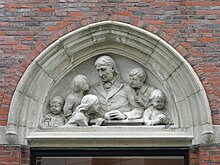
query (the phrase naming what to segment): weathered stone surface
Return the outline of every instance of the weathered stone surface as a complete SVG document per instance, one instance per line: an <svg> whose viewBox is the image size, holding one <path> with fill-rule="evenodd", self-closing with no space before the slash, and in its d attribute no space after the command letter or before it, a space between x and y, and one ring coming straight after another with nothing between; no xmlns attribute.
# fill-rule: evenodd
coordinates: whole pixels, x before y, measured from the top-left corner
<svg viewBox="0 0 220 165"><path fill-rule="evenodd" d="M48 104L49 98L59 93L65 98L69 90L69 85L73 77L79 74L87 75L90 85L100 82L94 67L94 63L98 56L108 53L113 57L119 67L122 78L128 82L127 72L131 69L138 67L142 67L146 69L148 76L148 82L164 92L169 97L167 107L173 113L174 121L174 125L169 131L180 129L180 131L187 140L183 144L190 143L191 135L195 138L191 144L197 144L202 143L201 135L204 133L203 125L211 124L211 117L208 103L206 95L200 82L193 70L178 52L176 51L164 41L150 33L135 27L122 23L108 21L84 27L74 31L61 38L44 51L29 67L22 78L16 90L12 100L9 117L9 128L11 124L19 133L19 144L26 144L25 138L31 134L36 132L40 116L42 112ZM161 141L162 146L169 137L169 133L162 133L163 137ZM105 138L99 134L102 139L96 142L98 146L104 145ZM188 126L192 131L189 139L186 130ZM113 142L109 141L109 146L115 146L120 145L118 142L113 144ZM58 137L58 134L54 134L53 139L59 138L59 144L63 139ZM19 114L26 116L28 121L26 123ZM157 138L152 137L151 141L153 145ZM126 135L124 140L126 139L125 143L129 141L129 137ZM13 113L17 108L17 104L19 108L18 113ZM117 134L119 130L113 131L109 133ZM176 138L177 143L182 144L180 139ZM153 132L148 129L146 133L143 137L147 137L148 131ZM38 134L40 137L34 137L42 140L43 136ZM160 128L158 132L163 132L164 128ZM46 136L48 130L42 134ZM22 126L18 125L21 119ZM27 107L22 107L24 102ZM71 130L66 129L66 133ZM91 138L88 143L92 142ZM201 114L206 114L201 117ZM198 119L191 119L195 117ZM198 135L196 132L200 132ZM144 139L142 142L146 142Z"/></svg>
<svg viewBox="0 0 220 165"><path fill-rule="evenodd" d="M68 128L69 131L65 131L61 128L57 130L49 129L43 132L33 132L28 135L27 138L30 143L30 146L35 147L35 146L54 147L115 147L127 147L128 145L132 147L157 147L161 146L166 147L171 146L173 147L190 146L192 138L192 129L187 129L184 131L180 129L164 129L164 126L149 127L145 127L133 126L135 127L127 126L118 126L112 127L104 126L102 127L80 127ZM68 139L64 141L63 138Z"/></svg>

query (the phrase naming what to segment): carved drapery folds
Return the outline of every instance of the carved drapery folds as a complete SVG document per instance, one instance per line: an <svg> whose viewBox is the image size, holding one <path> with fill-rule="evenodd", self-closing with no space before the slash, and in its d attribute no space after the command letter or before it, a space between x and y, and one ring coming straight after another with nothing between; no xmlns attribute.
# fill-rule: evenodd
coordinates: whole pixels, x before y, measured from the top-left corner
<svg viewBox="0 0 220 165"><path fill-rule="evenodd" d="M180 54L164 41L151 33L133 26L118 22L106 21L87 26L74 31L62 37L40 54L29 67L18 84L11 103L9 115L7 136L17 137L17 144L24 144L29 143L34 146L46 145L44 140L48 138L51 142L65 146L63 143L64 139L71 139L71 145L77 146L84 142L93 144L92 139L100 137L100 141L96 141L96 146L113 146L126 145L130 138L134 146L161 146L165 144L169 146L180 146L203 143L208 143L212 141L213 133L211 117L208 101L204 90L199 79L191 67ZM81 138L85 140L80 143L74 143L74 139ZM78 83L73 83L74 79L84 86L76 87ZM117 139L120 141L114 141L110 139ZM9 130L13 130L12 135ZM160 145L156 142L161 141Z"/></svg>

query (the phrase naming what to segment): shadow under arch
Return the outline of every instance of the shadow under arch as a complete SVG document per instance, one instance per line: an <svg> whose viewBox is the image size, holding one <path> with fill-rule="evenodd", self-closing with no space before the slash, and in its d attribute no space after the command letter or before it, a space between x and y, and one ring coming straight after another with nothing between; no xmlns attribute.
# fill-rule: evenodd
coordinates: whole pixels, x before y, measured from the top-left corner
<svg viewBox="0 0 220 165"><path fill-rule="evenodd" d="M211 116L208 100L204 89L199 79L192 68L184 58L172 47L162 39L151 33L131 25L114 21L103 21L80 28L60 38L41 53L30 65L22 77L13 96L9 111L8 124L8 130L6 133L6 137L9 143L23 144L27 144L27 139L46 139L46 137L41 135L34 135L34 138L30 134L38 131L38 124L41 113L45 106L52 88L58 83L73 69L85 61L104 53L113 53L132 60L145 67L162 83L172 101L174 109L173 114L175 122L175 126L172 131L179 130L183 133L182 138L188 139L189 141L194 140L189 144L198 144L211 142L213 135ZM150 137L152 140L159 139L166 141L161 134L156 138ZM165 136L165 139L169 139L171 135ZM175 134L176 141L180 141ZM52 138L50 135L48 138Z"/></svg>

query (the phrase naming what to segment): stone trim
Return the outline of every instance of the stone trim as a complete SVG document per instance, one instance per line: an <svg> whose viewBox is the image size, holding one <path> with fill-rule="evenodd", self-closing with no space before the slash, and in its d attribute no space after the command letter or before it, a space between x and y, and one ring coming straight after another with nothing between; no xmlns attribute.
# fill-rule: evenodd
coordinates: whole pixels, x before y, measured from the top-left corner
<svg viewBox="0 0 220 165"><path fill-rule="evenodd" d="M204 143L200 135L207 138L206 142L212 142L213 133L211 117L209 105L205 91L199 79L192 68L188 63L176 50L163 40L151 33L134 26L123 23L112 21L104 21L86 26L69 33L59 39L42 52L31 64L26 71L20 81L13 96L9 112L7 137L9 143L23 144L27 144L26 138L33 132L37 131L39 119L50 89L57 83L72 69L84 61L89 59L102 53L112 52L133 60L145 66L165 85L173 99L176 106L175 117L176 128L180 129L192 128L200 126L199 132L193 129L192 136L195 137L192 144Z"/></svg>

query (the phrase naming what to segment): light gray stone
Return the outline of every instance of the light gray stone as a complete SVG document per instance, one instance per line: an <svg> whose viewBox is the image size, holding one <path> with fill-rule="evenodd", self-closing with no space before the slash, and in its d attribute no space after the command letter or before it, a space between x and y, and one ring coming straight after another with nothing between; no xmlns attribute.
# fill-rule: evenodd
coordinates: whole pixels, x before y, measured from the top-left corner
<svg viewBox="0 0 220 165"><path fill-rule="evenodd" d="M189 101L187 98L182 101L176 103L176 104L178 111L178 116L180 124L180 127L186 128L189 127L193 127L193 120L191 111L194 111L191 108L193 107L190 107Z"/></svg>
<svg viewBox="0 0 220 165"><path fill-rule="evenodd" d="M31 108L31 110L28 114L26 124L25 126L29 128L38 128L40 119L41 112L43 111L44 107L43 108L43 103L37 101L33 99L30 100L30 104L31 106L29 107L29 111ZM34 120L33 118L34 116Z"/></svg>
<svg viewBox="0 0 220 165"><path fill-rule="evenodd" d="M47 56L49 56L50 57L46 59L42 59L38 61L38 63L42 68L51 78L56 79L62 72L64 70L70 65L71 65L70 62L71 62L69 57L66 54L65 50L62 48L58 49L57 47L58 50L56 52L54 51L49 52Z"/></svg>
<svg viewBox="0 0 220 165"><path fill-rule="evenodd" d="M160 147L158 146L167 147L177 147L190 146L192 138L192 129L187 129L184 131L180 129L166 129L162 126L153 127L137 127L123 126L110 127L104 126L102 127L79 127L69 128L69 131L63 131L63 129L59 130L50 129L45 132L33 132L28 135L27 138L31 147L65 147L124 147ZM62 138L69 139L64 141Z"/></svg>
<svg viewBox="0 0 220 165"><path fill-rule="evenodd" d="M1 126L0 129L0 144L8 144L7 140L6 139L6 135L5 137L6 133L6 127L5 126Z"/></svg>
<svg viewBox="0 0 220 165"><path fill-rule="evenodd" d="M188 99L190 103L191 109L192 109L191 112L193 119L193 121L194 125L198 125L211 124L212 122L210 117L207 116L211 116L211 112L209 108L208 103L206 99L205 97L204 99L205 93L204 91L200 91L200 92L194 94L189 97ZM202 112L200 114L196 113L198 112Z"/></svg>
<svg viewBox="0 0 220 165"><path fill-rule="evenodd" d="M170 94L171 92L174 98L175 102L179 102L182 101L187 98L187 95L183 85L186 85L181 81L183 81L180 75L176 74L174 75L173 73L173 76L169 77L170 78L165 81L167 82L169 89L168 87Z"/></svg>
<svg viewBox="0 0 220 165"><path fill-rule="evenodd" d="M17 87L12 100L9 113L8 134L11 128L18 136L18 144L30 144L35 147L40 146L69 147L98 146L102 147L111 146L115 147L120 146L161 147L188 146L196 144L214 143L219 140L216 134L217 126L213 132L210 110L206 94L198 77L190 66L180 54L164 41L155 35L132 25L111 21L105 21L100 23L96 23L76 30L62 37L42 52L32 63L28 68L22 77ZM167 97L168 102L166 108L170 111L174 121L174 125L170 128L160 127L147 128L143 126L121 126L119 127L103 126L98 129L91 127L76 129L46 129L42 131L38 129L39 119L42 113L46 111L50 98L58 94L65 98L70 91L69 85L75 75L84 74L88 79L90 85L96 85L100 80L94 66L95 59L104 54L108 54L113 57L120 71L122 78L128 82L128 70L139 67L146 69L149 84L163 91Z"/></svg>
<svg viewBox="0 0 220 165"><path fill-rule="evenodd" d="M47 91L51 88L52 83L54 83L54 80L39 67L36 70L36 74L32 75L31 83L27 86L25 93L25 95L26 95L40 102L44 102L45 98L46 97L48 93L44 92Z"/></svg>

